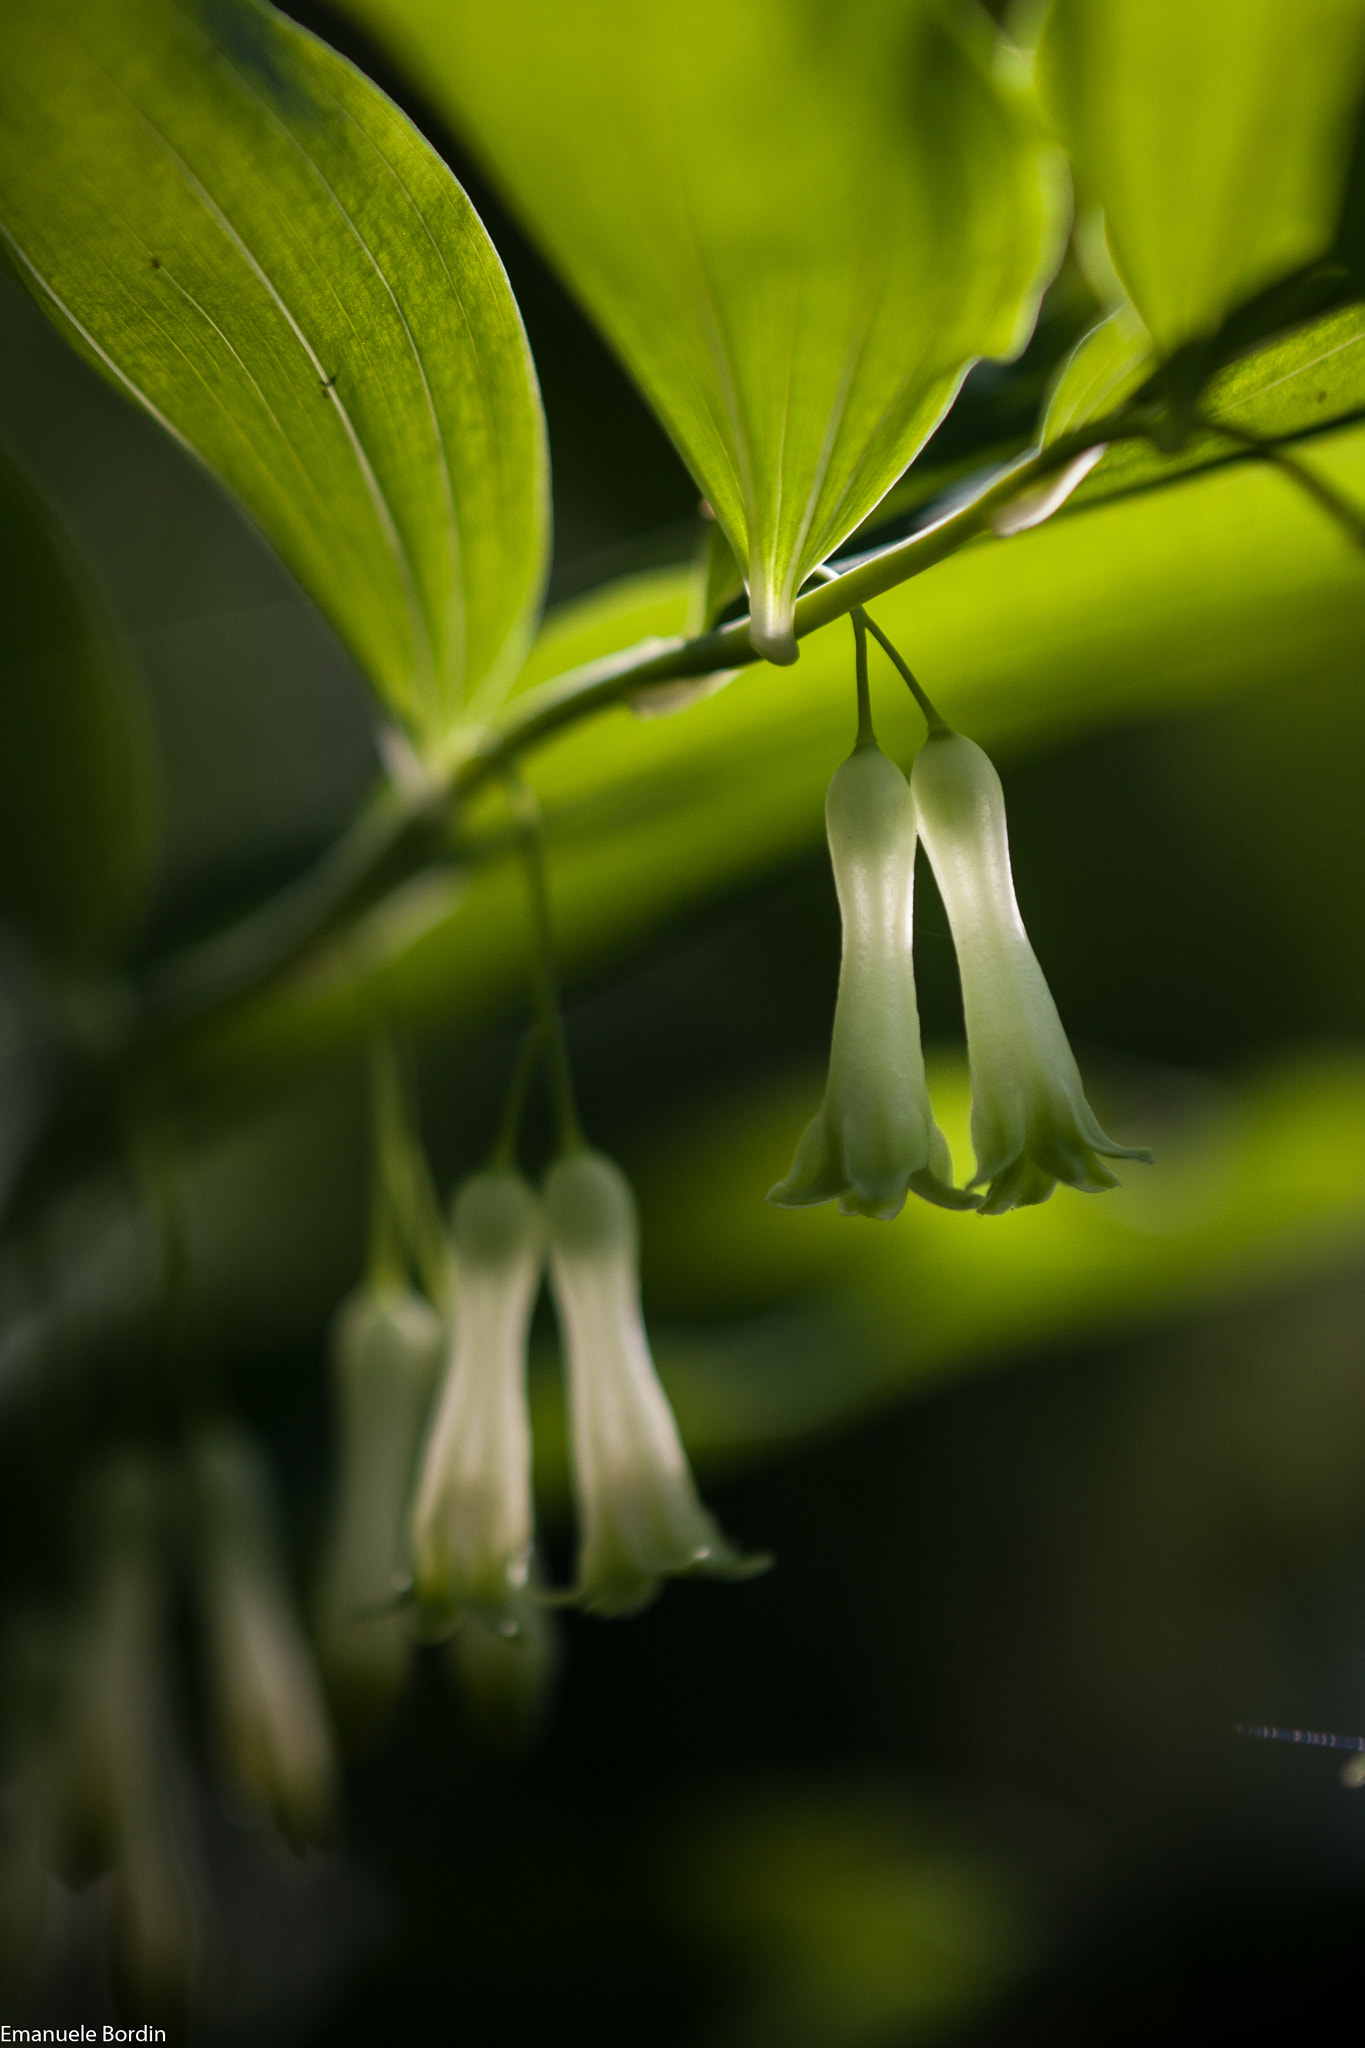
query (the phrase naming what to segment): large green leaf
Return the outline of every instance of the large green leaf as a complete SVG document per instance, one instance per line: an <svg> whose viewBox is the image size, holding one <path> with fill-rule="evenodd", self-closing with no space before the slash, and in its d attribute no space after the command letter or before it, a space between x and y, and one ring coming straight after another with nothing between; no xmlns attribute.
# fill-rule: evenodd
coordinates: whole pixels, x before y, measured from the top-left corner
<svg viewBox="0 0 1365 2048"><path fill-rule="evenodd" d="M1039 59L1045 96L1070 151L1083 197L1102 206L1112 257L1134 305L1163 353L1216 330L1231 310L1277 280L1327 253L1335 239L1354 119L1365 88L1365 7L1360 0L1055 0L1042 40Z"/></svg>
<svg viewBox="0 0 1365 2048"><path fill-rule="evenodd" d="M49 510L10 465L0 457L0 913L20 930L38 957L66 969L93 969L113 958L142 907L153 853L153 780L148 722L138 689L103 606Z"/></svg>
<svg viewBox="0 0 1365 2048"><path fill-rule="evenodd" d="M800 0L505 0L496 9L434 0L350 0L352 10L383 32L478 148L650 398L747 569L756 646L778 662L796 659L789 614L798 584L857 525L924 443L973 357L1011 353L1028 333L1041 271L1053 256L1057 182L1025 123L990 80L986 52L933 0L868 0L840 8Z"/></svg>
<svg viewBox="0 0 1365 2048"><path fill-rule="evenodd" d="M23 279L75 345L193 450L242 502L345 638L382 697L427 748L436 748L463 714L484 708L520 665L541 585L545 543L545 467L540 404L519 318L498 259L460 188L406 119L350 65L253 0L34 0L0 10L0 232Z"/></svg>

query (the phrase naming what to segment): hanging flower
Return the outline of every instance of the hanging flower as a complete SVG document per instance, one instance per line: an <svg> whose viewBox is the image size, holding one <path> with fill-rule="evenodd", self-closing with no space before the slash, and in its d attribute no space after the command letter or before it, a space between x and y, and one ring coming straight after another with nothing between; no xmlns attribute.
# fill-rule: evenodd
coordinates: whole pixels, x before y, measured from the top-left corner
<svg viewBox="0 0 1365 2048"><path fill-rule="evenodd" d="M841 1213L887 1219L899 1214L909 1190L945 1207L974 1208L975 1198L953 1187L949 1148L934 1120L926 1085L912 957L912 905L917 832L914 802L905 776L874 744L862 744L835 772L826 799L827 831L842 919L843 948L828 1081L823 1105L800 1141L791 1171L768 1195L769 1202L791 1208L838 1199Z"/></svg>
<svg viewBox="0 0 1365 2048"><path fill-rule="evenodd" d="M984 751L960 735L945 730L931 732L914 766L911 782L924 841L947 912L960 967L973 1096L972 1134L978 1162L972 1186L987 1185L981 1213L990 1214L1045 1201L1058 1181L1094 1193L1118 1184L1103 1159L1150 1159L1150 1153L1120 1146L1105 1135L1083 1093L1083 1084L1056 1009L1022 923L1012 884L1003 794L998 776Z"/></svg>
<svg viewBox="0 0 1365 2048"><path fill-rule="evenodd" d="M402 1687L409 1668L413 1639L410 1617L394 1605L408 1579L407 1514L417 1446L426 1418L442 1349L442 1320L420 1295L397 1287L360 1292L341 1306L333 1333L333 1383L338 1442L338 1478L333 1525L318 1603L318 1644L323 1667L354 1734L374 1726Z"/></svg>
<svg viewBox="0 0 1365 2048"><path fill-rule="evenodd" d="M111 1977L126 2001L186 2017L202 1962L204 1906L169 1698L164 1574L159 1553L165 1510L164 1475L150 1459L130 1451L110 1458L96 1476L87 1496L89 1550L96 1563L90 1601L69 1629L59 1684L66 1701L55 1715L50 1786L55 1808L58 1867L69 1882L84 1883L98 1871L108 1871L106 1938Z"/></svg>
<svg viewBox="0 0 1365 2048"><path fill-rule="evenodd" d="M732 1547L698 1497L671 1409L653 1366L640 1306L635 1204L621 1170L599 1154L581 1150L560 1161L549 1174L545 1188L552 1281L567 1352L573 1474L581 1525L576 1597L588 1611L611 1617L637 1612L655 1598L664 1577L691 1573L744 1578L766 1567L767 1558L745 1558Z"/></svg>
<svg viewBox="0 0 1365 2048"><path fill-rule="evenodd" d="M230 1782L249 1802L270 1813L287 1841L296 1849L328 1840L333 1832L335 1803L334 1764L330 1734L311 1659L293 1613L276 1550L265 1472L254 1448L236 1431L220 1429L203 1434L193 1449L192 1468L198 1511L202 1596L211 1689L223 1768Z"/></svg>
<svg viewBox="0 0 1365 2048"><path fill-rule="evenodd" d="M467 1612L514 1633L519 1625L518 1597L528 1584L533 1542L531 1442L526 1382L528 1328L543 1268L545 1236L540 1200L514 1170L489 1170L468 1180L456 1201L453 1220L457 1283L451 1356L422 1460L412 1520L413 1571L420 1627L426 1636L444 1637Z"/></svg>

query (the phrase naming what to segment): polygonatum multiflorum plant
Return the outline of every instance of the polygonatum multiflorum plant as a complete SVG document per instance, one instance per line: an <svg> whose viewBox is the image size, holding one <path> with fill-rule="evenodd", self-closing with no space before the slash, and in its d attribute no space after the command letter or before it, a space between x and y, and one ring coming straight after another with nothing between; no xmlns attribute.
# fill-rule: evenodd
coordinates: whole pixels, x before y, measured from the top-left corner
<svg viewBox="0 0 1365 2048"><path fill-rule="evenodd" d="M13 275L73 347L221 483L331 624L372 688L387 776L316 870L194 947L129 967L152 842L130 675L73 548L20 474L0 472L3 911L50 1057L10 1160L10 1241L41 1242L45 1218L101 1160L122 1159L155 1244L149 1284L169 1358L184 1348L178 1132L225 1073L269 1064L271 1022L330 990L351 1038L374 1041L369 1264L334 1319L335 1507L309 1633L288 1592L266 1465L227 1397L176 1373L69 1417L59 1465L73 1565L15 1597L8 1660L8 1954L17 1967L40 1924L43 1871L110 1870L112 1955L133 1999L188 1997L207 1937L172 1727L171 1603L180 1560L193 1587L212 1757L224 1783L296 1845L328 1840L336 1825L335 1748L382 1725L421 1641L440 1641L474 1702L503 1732L533 1728L553 1675L556 1608L629 1616L680 1573L742 1580L767 1564L727 1536L700 1497L642 1320L636 1202L626 1175L583 1134L557 995L558 965L603 935L632 936L717 879L698 847L683 861L661 776L672 761L758 779L820 692L829 781L825 818L844 935L827 1090L770 1201L891 1220L911 1196L959 1213L958 1230L1068 1188L1100 1194L1140 1152L1098 1122L1015 900L1000 778L966 724L951 646L924 687L908 584L968 551L986 590L1017 536L1077 507L1220 464L1267 465L1327 549L1360 545L1363 523L1310 444L1365 404L1354 366L1365 251L1356 119L1365 89L1365 0L1061 0L996 19L965 0L511 0L351 0L347 10L451 124L626 366L693 477L704 516L679 631L631 633L629 603L600 609L587 644L542 615L550 543L547 445L534 364L499 255L442 156L359 69L259 0L30 0L0 10L0 245ZM443 1206L433 1192L403 1055L404 962L435 953L526 1021L494 1148ZM946 908L965 1006L976 1169L963 1181L939 1124L920 1043L911 918L921 845ZM1026 434L954 468L929 447L975 364L1017 360L1063 267L1087 310ZM559 1584L538 1544L527 1348L543 1289L561 1334L577 1558ZM617 849L621 889L560 824L589 796L638 788L645 825ZM522 1171L521 1108L537 1084L553 1104L559 1148L538 1186ZM899 760L877 745L869 659L919 721ZM638 760L619 737L629 711L655 722Z"/></svg>

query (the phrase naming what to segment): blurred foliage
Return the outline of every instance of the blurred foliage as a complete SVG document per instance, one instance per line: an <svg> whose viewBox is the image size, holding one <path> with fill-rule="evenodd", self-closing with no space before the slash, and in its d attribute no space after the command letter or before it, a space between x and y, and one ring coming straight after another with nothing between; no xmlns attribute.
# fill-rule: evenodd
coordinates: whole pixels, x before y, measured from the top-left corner
<svg viewBox="0 0 1365 2048"><path fill-rule="evenodd" d="M358 670L225 494L0 285L0 435L34 479L0 482L0 849L4 1164L63 1121L57 1169L0 1250L5 1753L22 1764L0 1807L0 1968L39 1941L37 2011L103 2017L99 1922L131 1911L139 1863L43 1903L43 1779L61 1668L119 1648L108 1602L131 1557L70 1511L153 1444L162 1581L137 1613L156 1705L121 1731L146 1824L175 1831L188 1902L214 1930L199 1991L208 2039L353 2042L447 2025L514 2043L572 2029L677 2048L894 2048L924 2039L1138 2041L1173 2022L1314 2040L1315 2005L1351 1967L1365 1853L1328 1758L1235 1747L1237 1720L1358 1728L1365 1638L1365 1103L1361 805L1365 328L1338 261L1359 10L1323 5L1312 33L1275 10L1062 5L1044 58L1088 213L1019 361L979 365L916 465L849 538L857 550L919 530L1031 441L1133 400L1161 430L1114 444L1048 525L970 548L873 604L949 716L1004 764L1024 913L1107 1122L1158 1153L1117 1192L985 1221L916 1208L885 1227L762 1204L818 1094L839 948L819 799L854 729L847 625L813 634L791 671L753 665L671 719L612 708L533 754L584 1117L640 1190L647 1306L663 1375L728 1529L780 1558L769 1578L729 1593L683 1587L628 1633L569 1621L558 1721L537 1727L560 1651L548 1628L530 1653L468 1632L423 1660L392 1736L347 1773L348 1853L286 1868L257 1808L283 1803L280 1684L310 1685L296 1630L331 1512L323 1332L362 1266L370 1135L357 1053L380 1021L416 1034L425 1139L443 1192L485 1157L528 1004L526 915L503 794L489 789L408 849L335 929L160 1039L139 1005L334 859L377 774L372 711ZM4 19L0 187L13 257L80 272L81 353L115 357L259 524L387 699L434 741L466 684L501 728L621 648L672 643L738 596L695 519L669 525L713 479L691 436L684 319L625 307L616 264L672 290L665 250L611 252L612 216L563 170L561 107L601 106L656 45L546 16L556 76L536 82L504 21L452 18L427 45L415 6L365 6L410 67L403 75L341 15L308 14L418 117L426 143L363 76L265 8L47 1ZM673 83L693 113L677 143L711 219L761 149L810 141L801 177L753 198L840 240L841 262L880 234L883 77L840 80L828 126L813 119L804 35L821 13L756 7L687 40ZM1011 340L1038 266L1024 52L988 87L981 27L915 14L1000 151L987 180L939 196L993 248L1008 188L1027 229L940 367ZM936 1103L961 1161L968 1115L951 947L926 876L917 961ZM689 479L422 92L478 147L649 391L697 473ZM239 1532L207 1575L187 1475L227 1413L259 1440ZM517 675L543 572L538 404L499 260L440 156L468 183L528 314L556 464L560 591ZM535 1339L537 1473L554 1575L568 1571L561 1402L547 1324ZM186 1731L211 1688L204 1624L233 1567L238 1739L213 1749ZM490 366L513 460L500 497L475 470L472 377ZM883 744L908 765L923 724L880 656L872 680ZM410 609L341 409L422 565ZM205 324L193 376L153 317L186 277ZM246 445L198 373L265 394ZM795 98L742 56L746 24L787 51ZM459 273L478 335L454 345L437 255ZM436 445L452 454L462 551L451 556ZM632 247L654 200L609 172ZM360 377L353 335L363 312L391 374ZM612 144L664 148L643 99ZM938 403L922 380L889 480ZM101 1049L129 1029L139 1057L108 1086ZM526 1159L552 1155L551 1116L532 1099ZM351 148L399 168L362 193ZM422 679L412 653L427 627L448 655ZM176 1932L150 1874L146 1933ZM432 351L461 376L423 397ZM277 1490L290 1559L264 1540ZM1132 123L1112 118L1119 44ZM458 612L479 617L461 684ZM1279 81L1319 111L1296 125Z"/></svg>
<svg viewBox="0 0 1365 2048"><path fill-rule="evenodd" d="M11 465L0 458L0 908L44 961L60 970L89 970L118 955L145 903L154 846L153 770L147 718L134 672L117 638L117 628L50 511Z"/></svg>
<svg viewBox="0 0 1365 2048"><path fill-rule="evenodd" d="M1233 310L1332 251L1337 238L1365 51L1365 13L1356 0L1320 0L1291 18L1275 0L1244 0L1231 36L1224 8L1209 0L1054 0L1038 55L1044 96L1068 150L1081 203L1103 209L1106 242L1133 304L1164 354L1216 332Z"/></svg>

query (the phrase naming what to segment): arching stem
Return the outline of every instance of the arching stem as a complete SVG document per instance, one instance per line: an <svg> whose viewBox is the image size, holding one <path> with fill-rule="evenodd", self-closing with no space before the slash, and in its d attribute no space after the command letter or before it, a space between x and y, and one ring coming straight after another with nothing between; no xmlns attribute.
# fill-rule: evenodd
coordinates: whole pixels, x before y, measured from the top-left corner
<svg viewBox="0 0 1365 2048"><path fill-rule="evenodd" d="M1244 430L1205 417L1200 423L1208 431L1234 443L1290 479L1322 510L1340 526L1356 546L1365 548L1365 515L1304 463L1284 448Z"/></svg>

